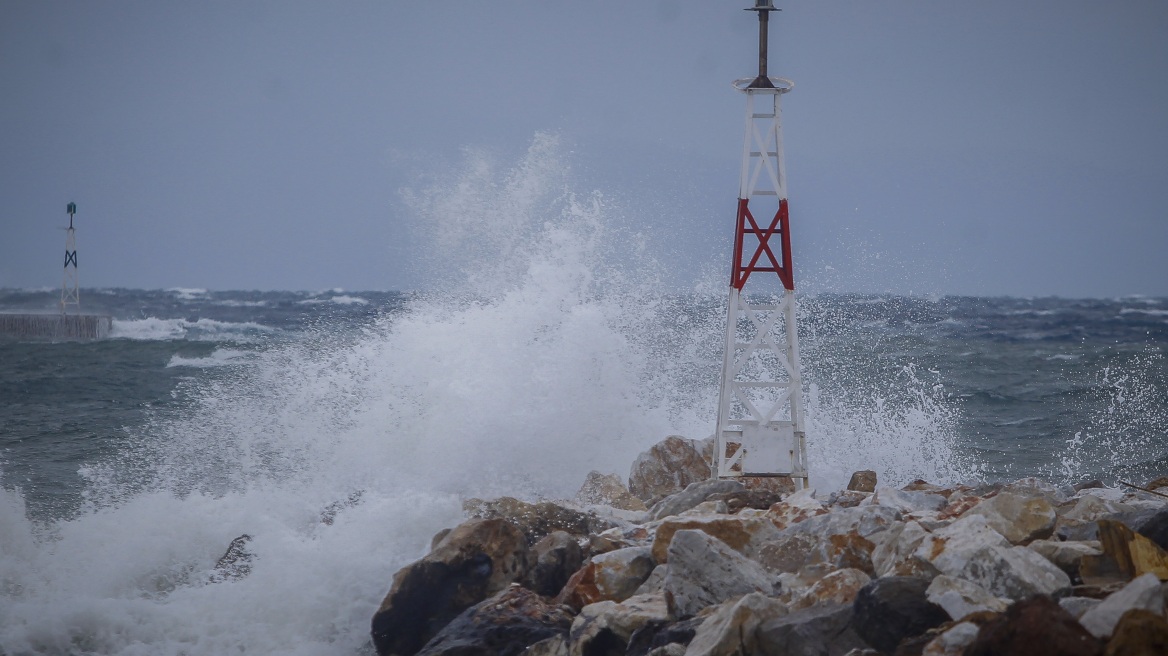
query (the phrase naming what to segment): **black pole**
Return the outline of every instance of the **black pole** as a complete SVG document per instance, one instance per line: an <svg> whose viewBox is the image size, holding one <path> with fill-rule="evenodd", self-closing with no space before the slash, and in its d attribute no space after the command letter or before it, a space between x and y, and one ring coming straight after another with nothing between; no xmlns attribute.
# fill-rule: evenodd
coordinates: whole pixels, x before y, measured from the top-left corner
<svg viewBox="0 0 1168 656"><path fill-rule="evenodd" d="M773 84L769 79L767 71L768 47L769 34L768 33L769 15L770 11L778 11L772 4L772 0L756 0L756 6L746 10L751 11L757 11L759 20L759 72L757 78L746 88L774 88Z"/></svg>

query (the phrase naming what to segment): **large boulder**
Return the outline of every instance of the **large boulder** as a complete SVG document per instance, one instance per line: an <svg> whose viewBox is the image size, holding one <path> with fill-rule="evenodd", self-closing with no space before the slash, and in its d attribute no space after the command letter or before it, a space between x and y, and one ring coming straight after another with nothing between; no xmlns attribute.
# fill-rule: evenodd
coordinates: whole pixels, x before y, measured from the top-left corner
<svg viewBox="0 0 1168 656"><path fill-rule="evenodd" d="M687 649L686 656L734 656L741 654L766 653L761 650L755 634L761 623L787 615L788 610L782 603L763 594L755 592L723 604L700 624Z"/></svg>
<svg viewBox="0 0 1168 656"><path fill-rule="evenodd" d="M602 601L620 602L634 595L653 571L656 565L648 547L631 547L608 552L595 556L569 579L557 598L558 602L577 609Z"/></svg>
<svg viewBox="0 0 1168 656"><path fill-rule="evenodd" d="M453 529L430 554L400 570L394 575L390 590L372 619L371 633L378 655L413 655L453 619L468 608L501 591L524 576L528 565L528 548L523 533L506 520L470 520Z"/></svg>
<svg viewBox="0 0 1168 656"><path fill-rule="evenodd" d="M871 493L875 491L877 484L877 475L875 471L869 470L861 470L853 473L846 488L847 490Z"/></svg>
<svg viewBox="0 0 1168 656"><path fill-rule="evenodd" d="M699 530L720 540L733 549L748 556L756 552L765 543L776 538L779 532L767 519L724 515L677 517L665 520L657 528L652 547L653 558L660 563L668 562L669 545L678 531L685 530Z"/></svg>
<svg viewBox="0 0 1168 656"><path fill-rule="evenodd" d="M755 592L771 595L778 593L778 581L759 564L746 558L720 540L698 530L681 530L674 535L668 550L669 564L663 585L665 597L672 614L679 618L689 617L708 607L738 596Z"/></svg>
<svg viewBox="0 0 1168 656"><path fill-rule="evenodd" d="M950 620L944 609L929 601L926 595L929 582L915 577L886 577L874 580L859 591L853 606L854 612L853 627L863 640L881 652L891 654L903 640L923 634L928 630Z"/></svg>
<svg viewBox="0 0 1168 656"><path fill-rule="evenodd" d="M582 550L575 538L563 531L555 531L543 538L532 547L528 572L525 578L525 585L541 595L550 597L558 594L572 575L582 567L584 560Z"/></svg>
<svg viewBox="0 0 1168 656"><path fill-rule="evenodd" d="M1103 554L1099 556L1084 556L1080 561L1080 574L1085 582L1105 582L1116 579L1125 580L1148 573L1152 573L1162 580L1168 579L1168 554L1155 543L1143 535L1134 532L1120 521L1100 519L1098 523L1099 537Z"/></svg>
<svg viewBox="0 0 1168 656"><path fill-rule="evenodd" d="M604 475L597 471L591 471L580 489L576 494L575 501L583 505L601 504L624 510L637 511L643 511L647 509L643 501L630 493L618 475L614 474Z"/></svg>
<svg viewBox="0 0 1168 656"><path fill-rule="evenodd" d="M471 518L482 519L504 519L522 530L529 545L533 545L548 534L557 531L563 531L575 536L586 536L592 533L597 533L612 527L612 523L592 513L583 512L548 501L530 503L510 497L503 497L494 500L468 499L463 504L463 509Z"/></svg>
<svg viewBox="0 0 1168 656"><path fill-rule="evenodd" d="M1038 492L1028 493L1024 490L1015 491L1004 489L996 495L978 504L965 514L985 516L988 525L1014 545L1025 544L1037 539L1044 539L1052 535L1057 517L1054 505L1049 497Z"/></svg>
<svg viewBox="0 0 1168 656"><path fill-rule="evenodd" d="M1168 654L1168 623L1163 615L1141 609L1132 609L1122 615L1107 645L1107 656L1118 656L1157 655Z"/></svg>
<svg viewBox="0 0 1168 656"><path fill-rule="evenodd" d="M961 620L972 613L986 611L1002 613L1009 607L1009 602L995 596L989 591L975 583L959 578L941 575L933 579L926 591L926 596L929 601L943 608L953 620Z"/></svg>
<svg viewBox="0 0 1168 656"><path fill-rule="evenodd" d="M871 557L875 576L914 576L926 579L930 579L937 575L938 571L930 562L916 555L916 550L929 534L917 521L896 522L888 531L875 534L872 538L874 546Z"/></svg>
<svg viewBox="0 0 1168 656"><path fill-rule="evenodd" d="M857 650L863 650L869 646L858 634L854 627L854 613L852 605L825 605L794 611L786 615L763 622L755 632L758 651L746 651L741 653L766 654L770 656L843 656Z"/></svg>
<svg viewBox="0 0 1168 656"><path fill-rule="evenodd" d="M712 496L727 493L740 493L745 492L745 487L740 483L736 481L716 479L708 479L689 484L682 491L672 494L656 503L650 510L650 519L657 520L676 515L696 507L706 501Z"/></svg>
<svg viewBox="0 0 1168 656"><path fill-rule="evenodd" d="M1164 596L1159 579L1154 574L1148 573L1137 578L1120 590L1086 612L1078 621L1095 637L1105 638L1112 633L1123 614L1130 610L1140 609L1163 615L1165 606Z"/></svg>
<svg viewBox="0 0 1168 656"><path fill-rule="evenodd" d="M825 605L851 605L861 589L871 581L870 576L862 570L851 568L843 568L829 573L806 590L791 604L793 610Z"/></svg>
<svg viewBox="0 0 1168 656"><path fill-rule="evenodd" d="M1068 575L1037 553L1025 547L986 546L968 554L968 560L959 572L945 572L975 583L997 596L1016 601L1037 594L1060 596L1067 594L1071 588L1071 582Z"/></svg>
<svg viewBox="0 0 1168 656"><path fill-rule="evenodd" d="M456 617L426 644L417 656L516 656L535 643L558 636L566 636L573 621L572 615L562 608L549 603L537 594L514 583L507 589L471 607Z"/></svg>
<svg viewBox="0 0 1168 656"><path fill-rule="evenodd" d="M1048 596L1039 595L1013 604L1002 616L982 627L976 639L965 650L965 656L1103 656L1103 644L1085 629L1069 614Z"/></svg>
<svg viewBox="0 0 1168 656"><path fill-rule="evenodd" d="M694 441L676 435L670 436L639 455L632 465L629 478L629 491L648 505L660 499L683 490L692 483L705 480L711 477L710 465Z"/></svg>
<svg viewBox="0 0 1168 656"><path fill-rule="evenodd" d="M637 630L652 623L666 623L670 618L667 606L661 594L631 597L623 602L603 601L584 607L572 623L568 643L570 656L606 656L610 654L622 655L626 653L630 639Z"/></svg>

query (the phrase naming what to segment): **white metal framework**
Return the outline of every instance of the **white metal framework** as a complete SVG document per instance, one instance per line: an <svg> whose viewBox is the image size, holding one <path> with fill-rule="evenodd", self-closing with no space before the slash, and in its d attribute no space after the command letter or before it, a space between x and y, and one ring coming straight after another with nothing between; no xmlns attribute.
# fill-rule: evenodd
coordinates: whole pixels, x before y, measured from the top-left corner
<svg viewBox="0 0 1168 656"><path fill-rule="evenodd" d="M70 218L70 222L67 231L64 264L64 273L60 304L61 315L66 315L71 305L76 313L80 313L79 298L79 285L77 269L77 254L75 242L75 230L73 224L73 218L76 211L76 203L69 203L67 208Z"/></svg>
<svg viewBox="0 0 1168 656"><path fill-rule="evenodd" d="M730 287L715 452L718 477L761 476L792 476L808 486L802 393L788 217L786 175L782 144L780 98L794 86L788 79L760 77L735 81L735 87L746 94L747 106L731 283ZM744 289L749 279L761 283L768 278L772 285L756 284L748 295ZM751 275L764 272L778 274L774 277Z"/></svg>

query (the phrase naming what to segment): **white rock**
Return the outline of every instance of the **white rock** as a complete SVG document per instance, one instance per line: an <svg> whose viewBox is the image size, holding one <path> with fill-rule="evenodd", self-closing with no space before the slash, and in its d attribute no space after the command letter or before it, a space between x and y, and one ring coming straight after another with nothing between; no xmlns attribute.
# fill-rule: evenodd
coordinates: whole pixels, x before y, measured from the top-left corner
<svg viewBox="0 0 1168 656"><path fill-rule="evenodd" d="M913 554L917 557L931 563L942 573L954 576L960 575L972 553L989 546L1009 547L1010 543L999 533L990 527L985 517L981 515L967 515L925 537Z"/></svg>
<svg viewBox="0 0 1168 656"><path fill-rule="evenodd" d="M663 596L659 594L635 596L618 603L611 601L602 601L585 606L573 621L568 637L568 649L571 656L581 656L589 651L590 644L593 640L606 633L611 633L626 641L630 638L633 632L651 622L669 620L670 616Z"/></svg>
<svg viewBox="0 0 1168 656"><path fill-rule="evenodd" d="M1015 545L1035 539L1048 537L1053 531L1057 517L1054 505L1050 499L1038 490L1021 490L1017 492L1004 489L995 496L980 503L967 512L965 516L980 515L986 517L989 526Z"/></svg>
<svg viewBox="0 0 1168 656"><path fill-rule="evenodd" d="M957 575L980 585L996 595L1016 601L1037 594L1057 596L1071 588L1071 582L1069 576L1049 561L1026 547L1012 547L988 546L969 554L969 560Z"/></svg>
<svg viewBox="0 0 1168 656"><path fill-rule="evenodd" d="M917 521L911 521L903 523L899 523L887 531L874 535L871 539L875 546L872 555L872 561L875 573L879 577L893 575L914 575L931 576L936 574L936 569L928 562L914 555L915 551L929 534Z"/></svg>
<svg viewBox="0 0 1168 656"><path fill-rule="evenodd" d="M1079 621L1090 632L1095 636L1102 639L1110 636L1120 618L1126 611L1138 608L1162 615L1164 611L1164 597L1158 577L1152 573L1147 573L1134 579L1121 589L1084 614Z"/></svg>
<svg viewBox="0 0 1168 656"><path fill-rule="evenodd" d="M905 491L888 487L878 487L875 492L875 504L890 507L905 513L913 512L934 511L939 510L947 504L947 500L943 495L921 491Z"/></svg>
<svg viewBox="0 0 1168 656"><path fill-rule="evenodd" d="M1102 600L1084 597L1064 597L1058 602L1061 607L1069 613L1077 620L1079 619L1089 610L1100 604Z"/></svg>
<svg viewBox="0 0 1168 656"><path fill-rule="evenodd" d="M740 595L759 592L769 595L777 593L777 579L756 562L749 560L719 540L701 531L688 529L678 531L673 537L668 549L668 566L663 587L671 611L679 618L692 616L704 608Z"/></svg>
<svg viewBox="0 0 1168 656"><path fill-rule="evenodd" d="M997 597L981 586L963 579L944 575L940 575L933 579L926 591L926 596L929 601L940 606L955 620L959 620L974 612L983 611L1004 612L1009 605L1008 601Z"/></svg>

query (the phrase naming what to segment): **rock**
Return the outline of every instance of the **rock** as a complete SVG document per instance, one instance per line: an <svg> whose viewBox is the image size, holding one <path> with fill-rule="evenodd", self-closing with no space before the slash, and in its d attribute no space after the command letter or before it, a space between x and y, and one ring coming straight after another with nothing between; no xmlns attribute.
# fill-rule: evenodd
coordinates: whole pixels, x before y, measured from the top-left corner
<svg viewBox="0 0 1168 656"><path fill-rule="evenodd" d="M634 593L634 595L652 594L663 591L664 580L667 569L667 565L661 564L656 566L650 574Z"/></svg>
<svg viewBox="0 0 1168 656"><path fill-rule="evenodd" d="M1161 580L1168 579L1168 554L1145 536L1133 532L1121 522L1102 519L1098 521L1099 535L1103 554L1099 556L1084 556L1081 560L1080 573L1084 583L1096 583L1119 579L1129 579L1147 573L1153 573Z"/></svg>
<svg viewBox="0 0 1168 656"><path fill-rule="evenodd" d="M638 511L648 510L643 501L630 493L618 475L614 474L605 475L595 470L590 472L575 498L576 502L585 505L601 504L625 510Z"/></svg>
<svg viewBox="0 0 1168 656"><path fill-rule="evenodd" d="M917 521L897 522L888 530L872 536L874 547L871 558L876 576L914 576L930 580L940 572L930 562L915 555L915 551L929 534Z"/></svg>
<svg viewBox="0 0 1168 656"><path fill-rule="evenodd" d="M998 619L983 626L975 640L966 648L965 656L1100 656L1103 652L1103 644L1089 633L1072 617L1049 597L1040 595L1015 603Z"/></svg>
<svg viewBox="0 0 1168 656"><path fill-rule="evenodd" d="M972 622L960 622L944 630L925 645L921 653L922 656L963 656L967 647L975 640L981 628Z"/></svg>
<svg viewBox="0 0 1168 656"><path fill-rule="evenodd" d="M766 510L782 499L783 492L764 488L748 488L740 491L716 493L707 497L707 501L722 501L726 503L728 512L736 513L745 508L750 508L758 510Z"/></svg>
<svg viewBox="0 0 1168 656"><path fill-rule="evenodd" d="M694 507L680 513L676 516L685 517L698 516L721 515L729 515L729 507L725 501L719 501L709 500L701 503Z"/></svg>
<svg viewBox="0 0 1168 656"><path fill-rule="evenodd" d="M1068 574L1072 581L1080 580L1081 561L1086 556L1097 556L1102 555L1101 544L1096 541L1080 542L1082 541L1035 540L1026 546L1039 554Z"/></svg>
<svg viewBox="0 0 1168 656"><path fill-rule="evenodd" d="M833 507L849 508L858 506L863 503L871 497L871 493L857 491L846 490L834 492L828 498L827 505Z"/></svg>
<svg viewBox="0 0 1168 656"><path fill-rule="evenodd" d="M971 613L985 611L1004 612L1009 605L1008 601L996 597L986 589L974 583L955 577L940 575L933 579L926 591L926 596L929 601L943 608L953 620L960 620Z"/></svg>
<svg viewBox="0 0 1168 656"><path fill-rule="evenodd" d="M853 605L854 613L853 625L860 638L883 653L892 653L904 639L920 635L929 629L938 626L950 618L945 610L927 599L926 592L929 582L913 577L884 577L873 581L860 590Z"/></svg>
<svg viewBox="0 0 1168 656"><path fill-rule="evenodd" d="M631 547L616 550L595 556L585 565L570 577L557 598L557 602L577 609L602 601L620 602L632 596L655 568L649 547Z"/></svg>
<svg viewBox="0 0 1168 656"><path fill-rule="evenodd" d="M877 483L877 477L876 472L869 470L862 470L853 473L846 488L847 490L871 493L875 491Z"/></svg>
<svg viewBox="0 0 1168 656"><path fill-rule="evenodd" d="M720 540L698 530L680 530L673 537L668 550L669 565L663 585L665 598L672 614L681 619L694 615L704 608L737 596L757 592L771 595L778 592L777 580L757 563L746 558Z"/></svg>
<svg viewBox="0 0 1168 656"><path fill-rule="evenodd" d="M761 544L773 538L779 533L768 520L757 518L748 518L726 515L700 517L678 517L665 520L657 528L652 547L652 554L655 561L659 563L668 562L668 551L670 543L676 533L681 530L699 530L719 539L735 550L748 555L756 552Z"/></svg>
<svg viewBox="0 0 1168 656"><path fill-rule="evenodd" d="M451 528L446 528L439 531L432 537L430 545L430 551L432 551L450 534L453 529Z"/></svg>
<svg viewBox="0 0 1168 656"><path fill-rule="evenodd" d="M621 602L632 596L641 584L649 577L656 565L650 547L632 547L617 550L593 557L591 561L595 569L595 582L602 599Z"/></svg>
<svg viewBox="0 0 1168 656"><path fill-rule="evenodd" d="M594 514L586 513L546 501L533 504L509 497L504 497L494 500L469 499L463 503L464 510L470 517L480 519L504 519L520 528L524 532L528 545L533 545L547 535L557 530L578 536L584 536L611 528L612 524Z"/></svg>
<svg viewBox="0 0 1168 656"><path fill-rule="evenodd" d="M1126 612L1120 619L1106 648L1106 656L1147 656L1168 654L1168 621L1161 615L1140 609L1133 609Z"/></svg>
<svg viewBox="0 0 1168 656"><path fill-rule="evenodd" d="M711 477L710 461L703 457L693 441L679 436L670 436L639 455L632 466L629 478L629 491L648 505L660 499L683 490L692 483L706 480Z"/></svg>
<svg viewBox="0 0 1168 656"><path fill-rule="evenodd" d="M764 622L787 614L787 608L781 603L760 593L750 593L735 601L729 601L721 605L718 610L704 620L698 628L685 653L689 656L734 656L738 654L761 653L755 637L758 627Z"/></svg>
<svg viewBox="0 0 1168 656"><path fill-rule="evenodd" d="M862 570L851 568L846 568L833 571L816 582L794 601L790 608L795 610L823 605L851 605L860 590L871 581L870 576Z"/></svg>
<svg viewBox="0 0 1168 656"><path fill-rule="evenodd" d="M567 636L556 635L529 646L523 656L569 656L567 641Z"/></svg>
<svg viewBox="0 0 1168 656"><path fill-rule="evenodd" d="M530 567L525 578L525 585L542 596L554 597L559 593L572 575L582 567L584 560L582 551L575 538L563 531L555 531L546 536L534 545L530 554Z"/></svg>
<svg viewBox="0 0 1168 656"><path fill-rule="evenodd" d="M853 609L851 605L821 606L794 611L786 615L763 622L755 632L758 648L755 652L745 651L744 654L765 654L769 656L842 656L856 649L862 650L869 647L853 628Z"/></svg>
<svg viewBox="0 0 1168 656"><path fill-rule="evenodd" d="M924 491L908 491L898 490L894 488L883 487L877 489L872 499L872 503L892 508L904 513L941 510L947 503L947 499L943 495Z"/></svg>
<svg viewBox="0 0 1168 656"><path fill-rule="evenodd" d="M1054 506L1050 499L1040 493L1029 494L1019 493L1009 488L1002 490L999 494L978 504L967 512L965 516L981 515L986 518L988 526L996 531L1014 545L1024 544L1037 539L1043 539L1052 535L1057 517Z"/></svg>
<svg viewBox="0 0 1168 656"><path fill-rule="evenodd" d="M1159 579L1154 574L1148 573L1135 579L1123 588L1086 612L1078 621L1095 637L1104 638L1110 635L1124 613L1133 609L1141 609L1162 615L1164 611L1164 598Z"/></svg>
<svg viewBox="0 0 1168 656"><path fill-rule="evenodd" d="M827 506L814 498L815 488L806 488L791 495L782 501L773 505L768 511L768 515L777 528L784 529L815 516L827 514L829 510Z"/></svg>
<svg viewBox="0 0 1168 656"><path fill-rule="evenodd" d="M609 654L625 655L631 635L638 629L652 622L667 622L670 618L663 595L634 596L619 604L612 601L604 601L585 606L572 623L568 643L570 656L601 656Z"/></svg>
<svg viewBox="0 0 1168 656"><path fill-rule="evenodd" d="M770 570L777 572L795 573L808 568L819 566L830 569L852 568L860 570L870 575L874 573L871 558L874 544L854 531L846 534L832 534L822 537L810 532L786 532L762 545L758 550L757 561Z"/></svg>
<svg viewBox="0 0 1168 656"><path fill-rule="evenodd" d="M685 654L687 645L692 641L699 626L706 620L705 616L676 622L667 620L650 622L635 631L630 638L626 652L626 656L646 656L650 654Z"/></svg>
<svg viewBox="0 0 1168 656"><path fill-rule="evenodd" d="M1143 486L1147 489L1158 491L1161 488L1168 487L1168 476L1162 476L1148 482Z"/></svg>
<svg viewBox="0 0 1168 656"><path fill-rule="evenodd" d="M467 609L448 624L423 647L417 656L515 656L524 652L529 645L558 636L566 636L573 620L572 616L561 607L550 604L537 594L514 583L507 589Z"/></svg>
<svg viewBox="0 0 1168 656"><path fill-rule="evenodd" d="M962 517L951 524L925 537L914 553L915 556L930 563L941 572L953 576L959 576L972 553L984 547L991 546L1009 547L1009 543L1001 534L989 527L986 517L980 515L971 515Z"/></svg>
<svg viewBox="0 0 1168 656"><path fill-rule="evenodd" d="M516 527L502 519L468 521L455 528L430 554L398 571L394 576L390 590L372 619L372 639L379 654L414 654L447 623L465 610L516 582L525 574L528 560L528 549L523 533Z"/></svg>
<svg viewBox="0 0 1168 656"><path fill-rule="evenodd" d="M673 494L654 504L650 511L650 519L657 520L679 514L696 506L708 500L711 495L732 492L744 492L745 488L739 483L735 481L716 479L711 479L692 483L679 492Z"/></svg>
<svg viewBox="0 0 1168 656"><path fill-rule="evenodd" d="M945 572L975 583L986 589L995 595L1016 601L1037 594L1063 596L1071 590L1071 582L1068 575L1037 553L1025 547L986 546L968 554L969 559L958 572Z"/></svg>
<svg viewBox="0 0 1168 656"><path fill-rule="evenodd" d="M1089 610L1101 603L1100 599L1085 597L1072 596L1061 598L1058 602L1061 607L1078 620Z"/></svg>
<svg viewBox="0 0 1168 656"><path fill-rule="evenodd" d="M216 583L231 580L237 580L246 577L251 571L254 554L247 550L247 545L253 539L250 535L244 534L232 540L223 556L218 559L209 577L209 582Z"/></svg>
<svg viewBox="0 0 1168 656"><path fill-rule="evenodd" d="M1168 550L1168 509L1157 513L1137 527L1137 532L1150 540L1162 549ZM1159 480L1168 480L1168 478L1164 478Z"/></svg>

